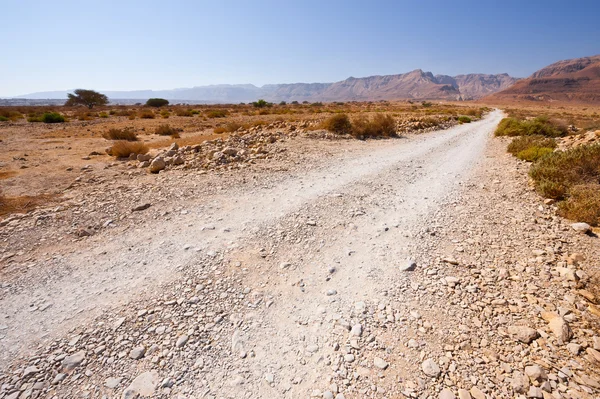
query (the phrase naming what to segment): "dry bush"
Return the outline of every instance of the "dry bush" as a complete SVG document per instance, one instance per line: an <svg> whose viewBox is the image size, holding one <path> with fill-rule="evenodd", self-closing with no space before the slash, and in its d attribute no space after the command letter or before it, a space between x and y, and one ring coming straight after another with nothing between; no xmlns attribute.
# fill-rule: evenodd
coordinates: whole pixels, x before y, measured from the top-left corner
<svg viewBox="0 0 600 399"><path fill-rule="evenodd" d="M532 165L529 174L534 179L536 188L539 193L547 198L560 199L564 199L569 193L570 188L577 185L596 184L600 181L600 144L593 145L583 145L564 151L555 152L544 157Z"/></svg>
<svg viewBox="0 0 600 399"><path fill-rule="evenodd" d="M181 136L179 136L179 132L177 129L173 128L168 124L163 124L158 126L155 130L155 134L163 136L170 136L174 138L177 138Z"/></svg>
<svg viewBox="0 0 600 399"><path fill-rule="evenodd" d="M13 122L23 118L23 114L15 110L3 108L0 108L0 121L13 121Z"/></svg>
<svg viewBox="0 0 600 399"><path fill-rule="evenodd" d="M143 110L139 113L139 117L143 119L154 119L155 117L155 115L153 111L146 109L147 110Z"/></svg>
<svg viewBox="0 0 600 399"><path fill-rule="evenodd" d="M466 116L459 116L458 118L458 122L462 124L465 123L471 123L472 121L472 119L470 117Z"/></svg>
<svg viewBox="0 0 600 399"><path fill-rule="evenodd" d="M227 117L229 111L221 109L216 109L207 112L207 117L210 118L222 118Z"/></svg>
<svg viewBox="0 0 600 399"><path fill-rule="evenodd" d="M386 115L379 113L369 118L364 115L360 115L352 121L352 134L356 137L392 137L397 135L396 130L396 123L394 119L391 115Z"/></svg>
<svg viewBox="0 0 600 399"><path fill-rule="evenodd" d="M120 140L121 141L115 141L111 147L106 151L110 155L119 158L124 158L128 157L132 154L145 154L149 151L149 147L145 144L141 142L136 142Z"/></svg>
<svg viewBox="0 0 600 399"><path fill-rule="evenodd" d="M570 188L568 199L559 204L559 214L569 219L580 222L584 222L594 226L600 225L600 184L586 184L582 185L577 185Z"/></svg>
<svg viewBox="0 0 600 399"><path fill-rule="evenodd" d="M193 117L194 113L190 109L186 109L178 108L175 112L177 116L188 117Z"/></svg>
<svg viewBox="0 0 600 399"><path fill-rule="evenodd" d="M339 113L341 114L336 114L323 121L321 127L331 132L339 134L346 134L352 132L352 124L347 114L343 113Z"/></svg>
<svg viewBox="0 0 600 399"><path fill-rule="evenodd" d="M115 128L111 128L109 131L103 134L103 138L110 140L118 140L133 141L137 141L138 139L137 135L133 131L131 128L119 129Z"/></svg>
<svg viewBox="0 0 600 399"><path fill-rule="evenodd" d="M221 134L226 132L226 128L222 126L218 126L220 127L216 127L213 129L213 133L217 134Z"/></svg>

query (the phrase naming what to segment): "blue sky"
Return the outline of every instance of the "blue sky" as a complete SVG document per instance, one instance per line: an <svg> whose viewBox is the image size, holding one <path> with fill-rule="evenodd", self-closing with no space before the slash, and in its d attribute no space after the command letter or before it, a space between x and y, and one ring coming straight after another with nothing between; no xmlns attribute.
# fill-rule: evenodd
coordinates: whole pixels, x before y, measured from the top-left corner
<svg viewBox="0 0 600 399"><path fill-rule="evenodd" d="M152 1L52 1L2 0L0 30L2 56L0 63L0 96L82 87L102 90L165 89L224 83L254 83L332 82L350 77L400 73L420 68L435 74L486 73L508 73L514 76L523 77L554 61L600 53L600 1L511 0L497 1L349 1L326 0L314 1Z"/></svg>

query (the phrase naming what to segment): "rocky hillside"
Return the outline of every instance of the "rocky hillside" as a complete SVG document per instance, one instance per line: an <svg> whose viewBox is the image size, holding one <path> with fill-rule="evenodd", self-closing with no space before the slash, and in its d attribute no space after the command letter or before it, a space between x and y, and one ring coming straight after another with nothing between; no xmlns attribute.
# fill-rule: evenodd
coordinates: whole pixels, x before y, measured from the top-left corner
<svg viewBox="0 0 600 399"><path fill-rule="evenodd" d="M175 102L193 101L198 102L229 103L248 102L263 98L273 102L286 101L334 101L407 99L424 100L465 100L476 99L510 87L518 80L506 74L493 75L479 74L459 75L455 77L444 75L435 75L418 69L404 74L373 76L361 78L351 77L345 80L333 83L310 83L274 84L258 87L250 84L240 85L215 85L159 91L146 90L134 91L102 91L112 100L138 100L142 102L151 97L165 98ZM50 92L34 93L18 97L18 98L41 99L66 98L68 90L63 92Z"/></svg>
<svg viewBox="0 0 600 399"><path fill-rule="evenodd" d="M582 103L600 103L600 55L586 57L556 62L536 72L529 77L518 82L507 89L490 96L485 100L500 101L564 101Z"/></svg>

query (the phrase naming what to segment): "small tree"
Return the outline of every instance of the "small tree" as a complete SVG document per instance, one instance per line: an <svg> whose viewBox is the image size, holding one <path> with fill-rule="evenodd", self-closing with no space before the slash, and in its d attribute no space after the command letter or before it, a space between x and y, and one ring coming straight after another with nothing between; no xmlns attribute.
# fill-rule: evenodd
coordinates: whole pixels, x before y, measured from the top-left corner
<svg viewBox="0 0 600 399"><path fill-rule="evenodd" d="M263 99L259 99L258 101L252 103L253 106L257 108L263 108L268 106L269 104L268 102Z"/></svg>
<svg viewBox="0 0 600 399"><path fill-rule="evenodd" d="M156 107L160 107L165 106L169 104L169 101L165 99L159 98L151 98L147 100L146 104L147 106Z"/></svg>
<svg viewBox="0 0 600 399"><path fill-rule="evenodd" d="M67 95L68 99L64 105L67 106L85 105L90 109L97 105L99 106L108 104L108 97L105 95L98 92L92 90L80 89L74 90L74 94L70 93Z"/></svg>

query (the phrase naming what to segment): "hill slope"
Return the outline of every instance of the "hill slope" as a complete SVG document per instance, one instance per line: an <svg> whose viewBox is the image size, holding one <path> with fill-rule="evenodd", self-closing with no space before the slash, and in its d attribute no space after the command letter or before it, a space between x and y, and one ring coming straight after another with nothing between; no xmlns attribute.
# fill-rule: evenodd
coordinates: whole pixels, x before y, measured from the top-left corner
<svg viewBox="0 0 600 399"><path fill-rule="evenodd" d="M496 101L559 101L589 103L600 103L600 55L560 61L539 70L526 79L521 80L507 89L485 98L485 100Z"/></svg>
<svg viewBox="0 0 600 399"><path fill-rule="evenodd" d="M404 74L375 76L360 78L351 77L345 80L333 83L310 83L274 84L258 87L250 84L242 85L216 85L168 90L110 91L101 91L111 99L136 100L145 100L152 97L159 97L174 101L187 101L233 103L254 101L260 97L270 101L338 101L412 99L419 100L471 100L502 90L515 83L518 80L505 74L494 75L476 74L461 75L454 77L443 75L435 75L418 69ZM15 98L39 99L66 98L68 90L27 94Z"/></svg>

